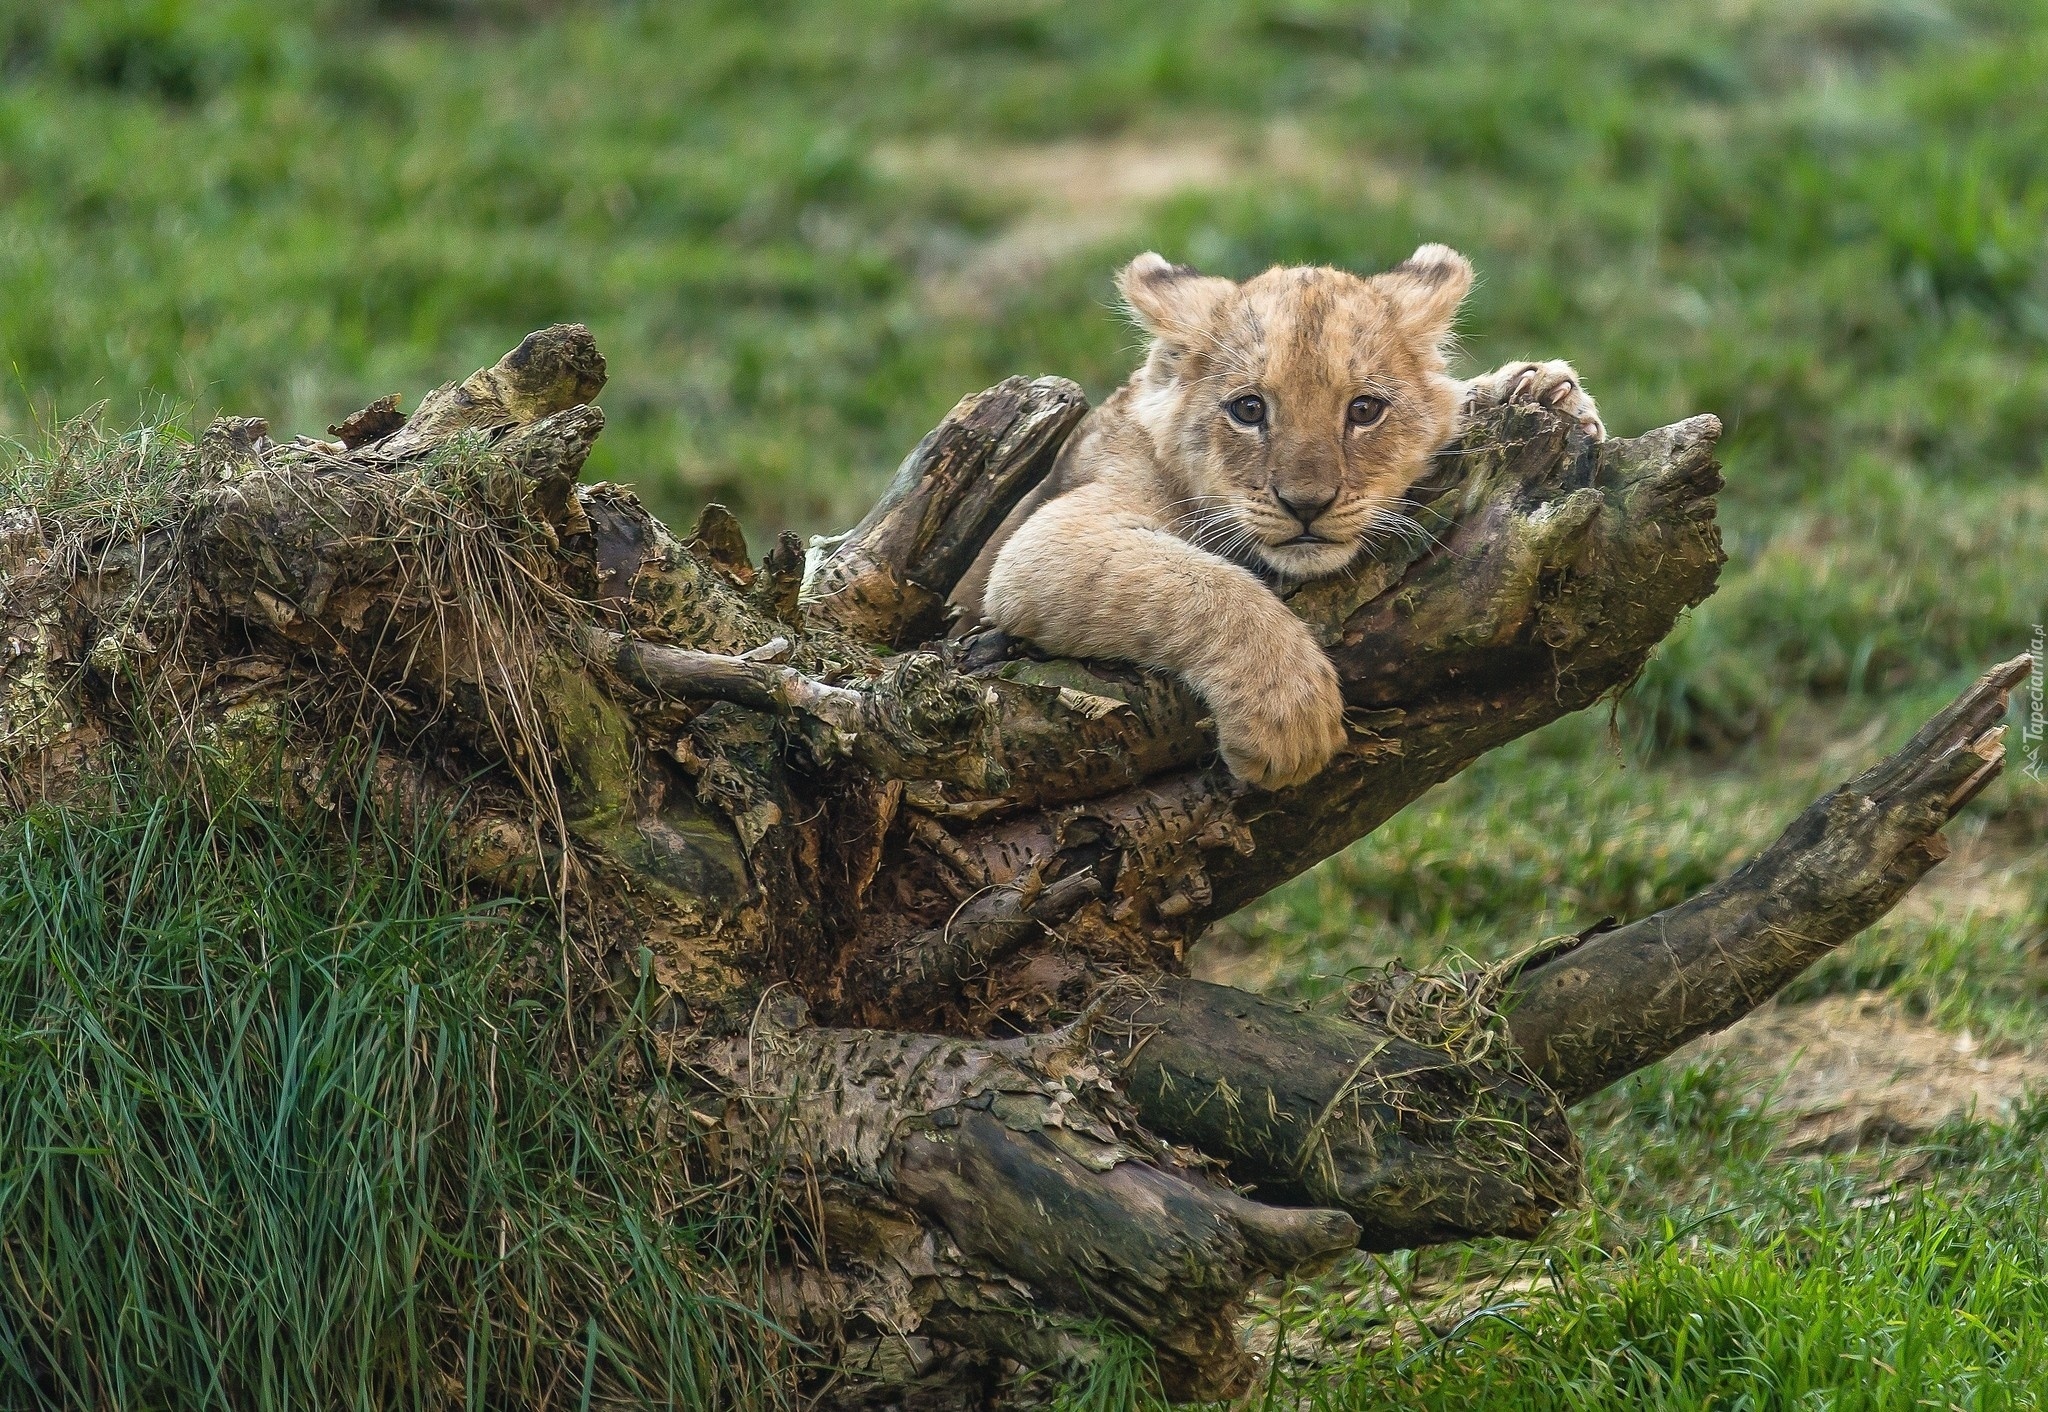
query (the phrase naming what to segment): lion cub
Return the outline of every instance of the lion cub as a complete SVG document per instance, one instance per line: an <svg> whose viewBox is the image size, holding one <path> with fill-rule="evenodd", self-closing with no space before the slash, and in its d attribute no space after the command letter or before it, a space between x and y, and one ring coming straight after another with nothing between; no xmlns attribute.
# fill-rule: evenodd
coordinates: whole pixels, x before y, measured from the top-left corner
<svg viewBox="0 0 2048 1412"><path fill-rule="evenodd" d="M1278 267L1240 284L1142 254L1119 274L1119 291L1152 340L1144 365L1076 429L1046 482L1013 513L954 596L969 621L979 616L1056 654L1122 660L1180 673L1213 711L1224 761L1238 778L1275 790L1313 777L1346 742L1337 674L1306 626L1270 588L1341 572L1368 546L1415 528L1401 500L1437 451L1455 438L1465 409L1505 401L1538 401L1577 419L1593 438L1605 437L1595 405L1567 363L1514 363L1466 383L1445 372L1453 321L1473 278L1466 258L1432 243L1389 271L1366 278L1332 268Z"/></svg>

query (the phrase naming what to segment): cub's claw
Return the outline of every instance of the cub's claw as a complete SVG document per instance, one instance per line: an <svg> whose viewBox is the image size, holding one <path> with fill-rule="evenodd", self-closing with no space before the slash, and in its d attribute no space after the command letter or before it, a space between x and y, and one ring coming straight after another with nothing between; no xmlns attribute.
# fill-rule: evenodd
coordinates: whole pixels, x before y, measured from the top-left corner
<svg viewBox="0 0 2048 1412"><path fill-rule="evenodd" d="M1573 367L1562 359L1543 362L1513 362L1466 384L1466 405L1469 410L1511 403L1542 405L1573 419L1592 440L1603 441L1607 433L1595 403Z"/></svg>
<svg viewBox="0 0 2048 1412"><path fill-rule="evenodd" d="M1254 690L1218 694L1213 702L1222 756L1234 776L1261 788L1280 791L1313 778L1346 743L1343 700L1334 669L1318 649L1295 673L1276 673Z"/></svg>

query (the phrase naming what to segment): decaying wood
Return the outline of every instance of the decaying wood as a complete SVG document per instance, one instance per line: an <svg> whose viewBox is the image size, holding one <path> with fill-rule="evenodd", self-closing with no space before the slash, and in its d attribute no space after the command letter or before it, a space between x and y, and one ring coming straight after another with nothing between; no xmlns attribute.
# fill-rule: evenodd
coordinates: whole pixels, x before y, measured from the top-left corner
<svg viewBox="0 0 2048 1412"><path fill-rule="evenodd" d="M946 635L945 600L989 534L1043 476L1087 408L1070 382L1014 379L964 401L915 451L862 525L805 553L787 535L756 565L735 520L716 506L678 537L619 486L577 484L596 436L604 365L586 329L555 326L406 415L388 398L329 429L335 440L276 442L258 420L217 422L175 466L173 504L148 518L0 507L0 798L15 806L89 792L114 753L146 743L299 808L331 808L349 788L449 820L455 856L494 885L546 899L576 941L592 1025L618 1017L627 980L653 987L658 1047L704 1088L695 1105L728 1160L790 1173L787 1256L771 1291L781 1313L840 1367L817 1386L842 1405L971 1405L1030 1369L1085 1363L1100 1319L1146 1335L1177 1395L1224 1396L1251 1373L1233 1321L1257 1281L1357 1245L1379 1250L1481 1234L1531 1235L1576 1194L1580 1168L1564 1105L1756 1005L1812 959L1881 915L1940 855L1939 828L2000 769L1996 721L2022 664L1998 667L1897 755L1812 807L1763 855L1700 897L1527 966L1461 977L1389 977L1338 1014L1311 1013L1184 977L1186 949L1215 921L1359 837L1484 752L1625 686L1681 613L1711 592L1720 561L1711 416L1603 445L1536 408L1489 413L1413 492L1427 532L1415 545L1291 597L1338 664L1350 708L1348 746L1316 780L1277 795L1239 786L1218 766L1200 703L1171 679L1118 664L1045 660L994 633Z"/></svg>
<svg viewBox="0 0 2048 1412"><path fill-rule="evenodd" d="M839 1268L861 1267L863 1304L885 1300L909 1328L1005 1312L1013 1324L1006 1353L1023 1361L1060 1334L1059 1310L1110 1314L1154 1340L1173 1387L1187 1396L1222 1396L1243 1370L1228 1321L1247 1284L1352 1247L1358 1226L1340 1211L1275 1207L1248 1201L1206 1173L1189 1168L1142 1129L1086 1045L1068 1034L986 1042L897 1032L835 1030L806 1024L800 1004L777 996L749 1034L690 1049L689 1058L727 1080L733 1099L728 1129L747 1155L797 1150L827 1192L823 1239Z"/></svg>
<svg viewBox="0 0 2048 1412"><path fill-rule="evenodd" d="M1063 441L1088 409L1080 387L1064 379L1014 377L966 400L907 457L887 491L861 523L838 541L821 544L819 561L810 575L804 612L811 621L843 626L870 641L891 645L928 639L945 626L945 601L1004 517L1048 473Z"/></svg>
<svg viewBox="0 0 2048 1412"><path fill-rule="evenodd" d="M1348 1017L1308 1012L1221 985L1165 977L1119 1014L1121 1024L1098 1027L1099 1047L1123 1071L1128 1098L1149 1130L1223 1160L1230 1175L1263 1199L1343 1209L1358 1222L1360 1248L1388 1251L1483 1234L1534 1235L1578 1193L1579 1152L1558 1097L1521 1067L1502 1035L1487 1032L1483 1015L1463 1004L1453 1007L1465 1029L1459 1044L1436 1015L1426 1028L1362 1024Z"/></svg>

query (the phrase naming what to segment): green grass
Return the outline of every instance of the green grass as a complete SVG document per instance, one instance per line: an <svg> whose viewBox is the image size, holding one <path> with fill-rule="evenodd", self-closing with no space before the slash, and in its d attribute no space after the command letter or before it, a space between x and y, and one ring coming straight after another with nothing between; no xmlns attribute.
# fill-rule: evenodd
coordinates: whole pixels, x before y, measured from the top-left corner
<svg viewBox="0 0 2048 1412"><path fill-rule="evenodd" d="M0 435L36 448L92 403L142 426L172 397L194 431L218 409L313 433L373 397L459 376L556 318L591 323L614 369L594 472L631 481L672 519L722 497L757 533L849 524L907 448L961 395L1014 372L1069 374L1098 396L1125 374L1132 338L1109 309L1113 267L1144 247L1238 276L1280 259L1376 266L1434 238L1465 248L1482 272L1465 327L1471 369L1534 352L1572 357L1621 434L1708 409L1727 422L1722 590L1686 620L1617 710L1565 721L1472 767L1354 848L1240 915L1212 949L1274 990L1323 993L1354 967L1502 954L1535 938L1668 904L1720 873L2048 618L2048 22L2043 0L1242 0L864 0L312 0L0 0ZM432 1081L403 1105L347 1106L395 1080L403 980L451 963L439 940L481 926L381 863L323 861L249 819L215 830L140 796L105 817L31 820L9 843L0 917L50 955L72 947L91 1007L7 949L10 1005L65 1016L65 1063L151 1041L151 1079L105 1099L162 1108L138 1149L69 1130L0 1149L76 1179L34 1198L84 1232L64 1292L6 1306L101 1320L105 1365L76 1372L129 1390L267 1367L299 1401L359 1399L367 1365L397 1401L437 1401L445 1353L371 1336L429 1297L492 1335L476 1363L508 1389L577 1385L596 1288L607 1292L593 1367L618 1380L691 1330L753 1349L745 1321L690 1291L735 1288L727 1230L681 1231L671 1259L571 1249L546 1314L517 1328L496 1292L552 1269L591 1190L651 1191L609 1127L576 1134L543 1097L547 1026L488 965L420 990ZM1450 1268L1546 1270L1527 1306L1430 1345L1345 1345L1365 1284L1336 1280L1295 1311L1336 1331L1336 1362L1276 1389L1313 1405L2016 1406L2041 1397L2038 1130L2028 1122L1940 1142L1904 1196L1864 1157L1792 1162L1770 1156L1769 1121L1722 1071L1679 1061L1589 1105L1590 1207L1533 1253L1486 1243L1394 1262L1413 1293ZM2013 772L1973 807L1934 891L1801 979L1791 998L1863 992L1993 1044L2040 1045L2048 965L2048 792ZM185 457L128 437L74 458L116 474L17 484L52 458L1 457L0 493L61 501L73 517L149 520ZM220 858L222 878L286 877L274 900L179 862L164 874L183 909L51 937L46 909L120 896L156 814L169 858ZM509 1272L467 1245L467 1171L552 1241L518 1246ZM327 1226L285 1199L305 1163L254 1180L287 1138L362 1176L356 1205L321 1195ZM523 1035L521 1122L470 1112L484 1034ZM1143 1352L1124 1348L1068 1394L1075 1407L1142 1403ZM245 1276L291 1240L349 1291L316 1310L305 1287ZM267 1074L327 1032L362 1063L288 1095ZM374 1113L434 1139L412 1186L365 1152ZM46 1084L0 1086L8 1124L140 1121L57 1104ZM198 958L258 1026L253 1050L187 1000ZM229 1328L167 1300L178 1268L246 1293ZM1025 179L1048 149L1109 163L1064 186ZM1202 174L1134 197L1146 153ZM419 1250L410 1287L381 1253L343 1270L338 1250ZM44 1031L10 1019L10 1055Z"/></svg>
<svg viewBox="0 0 2048 1412"><path fill-rule="evenodd" d="M161 413L124 432L109 428L97 406L52 429L33 446L17 442L0 447L0 512L24 507L67 533L108 532L138 533L160 526L197 484L201 471L191 441L175 418Z"/></svg>
<svg viewBox="0 0 2048 1412"><path fill-rule="evenodd" d="M1397 1257L1288 1292L1271 1314L1294 1358L1280 1360L1266 1405L1322 1409L1390 1406L1538 1408L1701 1407L2037 1407L2048 1392L2048 1349L2038 1335L2048 1311L2048 1199L2043 1198L2042 1107L2024 1108L2010 1127L1960 1120L1937 1132L1923 1150L1877 1159L1769 1160L1770 1118L1731 1103L1710 1067L1634 1080L1602 1100L1589 1166L1603 1201L1532 1247L1480 1246Z"/></svg>
<svg viewBox="0 0 2048 1412"><path fill-rule="evenodd" d="M618 1102L607 1065L566 1065L563 999L527 954L535 934L495 908L467 907L434 864L436 841L358 820L340 836L231 802L204 813L184 796L122 782L103 808L34 811L0 827L0 1225L8 1233L0 1284L0 1403L10 1407L725 1407L773 1389L777 1339L749 1308L758 1226L741 1205L690 1188L685 1157Z"/></svg>
<svg viewBox="0 0 2048 1412"><path fill-rule="evenodd" d="M2036 6L1813 0L1771 6L1491 4L1002 4L978 0L644 4L446 7L239 0L90 0L61 8L12 4L0 24L8 81L0 100L0 268L11 296L0 322L11 416L162 392L312 430L373 395L458 373L553 317L589 320L618 367L601 467L649 486L669 509L716 491L758 523L827 529L851 516L898 454L959 394L1020 367L1062 370L1100 390L1123 372L1128 334L1103 313L1112 261L1148 243L1240 275L1275 259L1386 262L1429 234L1467 247L1485 275L1469 321L1477 357L1559 348L1578 359L1624 429L1710 406L1730 418L1739 497L1763 508L1867 454L1974 481L2037 472L2048 397L2037 354L2048 325L2039 241L2048 117L2026 99L2048 72ZM987 174L1005 146L1057 139L1254 142L1276 121L1298 129L1310 170L1276 173L1249 147L1218 188L1169 200L967 316L933 307L928 285L1029 202ZM943 133L969 154L938 169L886 159Z"/></svg>
<svg viewBox="0 0 2048 1412"><path fill-rule="evenodd" d="M1395 1334L1390 1346L1288 1391L1310 1408L1376 1406L1539 1409L1743 1407L2034 1408L2048 1391L2048 1350L2039 1333L2048 1315L2048 1209L2038 1157L1997 1167L1971 1167L1877 1205L1858 1207L1856 1183L1811 1172L1797 1209L1756 1213L1714 1234L1677 1222L1630 1244L1622 1260L1594 1240L1564 1241L1545 1248L1535 1289L1505 1289L1439 1336Z"/></svg>

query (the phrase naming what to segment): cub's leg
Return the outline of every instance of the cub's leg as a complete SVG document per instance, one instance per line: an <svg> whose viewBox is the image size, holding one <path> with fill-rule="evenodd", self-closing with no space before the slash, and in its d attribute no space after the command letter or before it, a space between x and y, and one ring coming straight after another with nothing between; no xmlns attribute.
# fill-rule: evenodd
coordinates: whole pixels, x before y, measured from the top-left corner
<svg viewBox="0 0 2048 1412"><path fill-rule="evenodd" d="M985 613L999 628L1061 655L1123 660L1180 673L1213 711L1225 762L1237 777L1273 790L1300 782L1316 774L1345 742L1342 697L1334 668L1301 621L1249 571L1178 538L1098 484L1059 495L1025 522L998 554L986 586Z"/></svg>
<svg viewBox="0 0 2048 1412"><path fill-rule="evenodd" d="M1538 403L1576 420L1582 429L1596 442L1606 439L1606 431L1593 398L1584 389L1581 379L1569 363L1558 359L1545 362L1512 362L1465 383L1465 407L1468 412L1506 403Z"/></svg>

